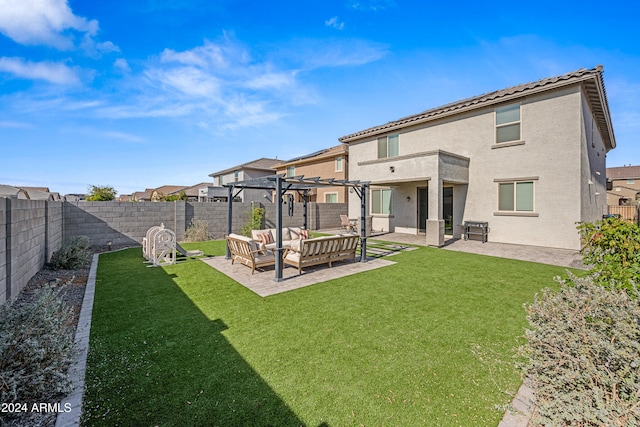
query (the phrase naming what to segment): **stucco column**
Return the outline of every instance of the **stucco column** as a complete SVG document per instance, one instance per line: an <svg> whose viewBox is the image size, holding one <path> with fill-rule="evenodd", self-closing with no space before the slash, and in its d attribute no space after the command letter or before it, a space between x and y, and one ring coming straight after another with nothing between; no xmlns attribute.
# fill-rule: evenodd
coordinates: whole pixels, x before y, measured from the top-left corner
<svg viewBox="0 0 640 427"><path fill-rule="evenodd" d="M442 195L443 193L442 188L443 182L440 176L440 172L439 169L433 178L429 181L428 192L428 217L426 227L426 245L440 247L444 245L444 223L443 216Z"/></svg>

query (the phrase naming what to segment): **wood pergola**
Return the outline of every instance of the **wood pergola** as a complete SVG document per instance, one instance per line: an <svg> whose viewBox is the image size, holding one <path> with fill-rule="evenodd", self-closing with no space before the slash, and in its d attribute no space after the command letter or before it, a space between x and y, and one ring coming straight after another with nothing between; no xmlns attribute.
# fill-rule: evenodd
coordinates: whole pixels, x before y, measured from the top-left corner
<svg viewBox="0 0 640 427"><path fill-rule="evenodd" d="M236 182L222 185L228 189L228 212L227 235L232 233L233 200L243 189L261 189L275 191L276 217L275 281L283 281L283 255L284 249L282 245L282 213L283 195L288 191L294 190L302 195L303 205L303 227L308 230L307 213L307 194L313 188L332 186L338 186L351 187L361 200L360 240L361 248L361 262L366 262L366 229L367 195L370 182L340 180L332 178L324 179L317 177L307 178L303 176L288 177L284 174ZM226 258L230 259L231 255L228 246L226 252Z"/></svg>

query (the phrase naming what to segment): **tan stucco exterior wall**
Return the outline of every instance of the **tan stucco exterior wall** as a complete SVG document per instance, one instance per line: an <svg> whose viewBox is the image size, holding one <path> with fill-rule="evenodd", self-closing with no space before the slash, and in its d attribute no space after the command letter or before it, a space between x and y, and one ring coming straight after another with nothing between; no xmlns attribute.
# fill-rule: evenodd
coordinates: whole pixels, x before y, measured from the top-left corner
<svg viewBox="0 0 640 427"><path fill-rule="evenodd" d="M319 177L323 179L327 179L334 178L338 180L343 180L348 179L348 157L344 154L335 154L337 155L322 158L315 160L307 160L295 164L295 176L303 175L308 178L315 177ZM312 201L319 203L325 203L325 194L330 193L337 194L337 203L345 203L348 199L348 187L318 187L313 190L313 194ZM342 157L342 171L336 170L336 157ZM280 174L288 172L286 166L277 168L276 173Z"/></svg>
<svg viewBox="0 0 640 427"><path fill-rule="evenodd" d="M417 232L417 208L415 195L419 186L433 185L440 179L444 186L451 185L454 189L454 235L459 236L459 226L465 220L488 221L490 226L489 241L577 249L579 242L575 222L601 215L602 202L594 196L600 185L588 185L588 179L594 175L593 168L605 175L604 152L598 156L595 149L588 149L592 142L601 150L603 141L596 132L586 133L592 126L591 112L586 108L579 85L528 96L521 99L521 143L495 145L495 105L399 130L399 158L377 159L377 136L350 143L350 179L382 183L393 188L391 217L373 217L373 228L394 231ZM503 180L517 180L525 178L534 181L534 213L498 213L498 181ZM438 156L418 155L441 150L468 159L468 176L466 180L458 174L446 175L447 166L436 165ZM360 200L351 196L349 205L351 217L358 214ZM430 199L429 220L433 216Z"/></svg>

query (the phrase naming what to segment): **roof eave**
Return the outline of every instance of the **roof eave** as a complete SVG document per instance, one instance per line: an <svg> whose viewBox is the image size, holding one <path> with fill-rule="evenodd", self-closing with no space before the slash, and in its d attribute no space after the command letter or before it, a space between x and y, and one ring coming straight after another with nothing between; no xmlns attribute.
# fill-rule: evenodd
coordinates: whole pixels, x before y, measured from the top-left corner
<svg viewBox="0 0 640 427"><path fill-rule="evenodd" d="M444 111L425 112L399 120L341 137L339 141L343 143L350 143L360 140L380 135L447 117L460 114L498 104L524 98L524 97L590 81L594 83L597 89L598 103L602 106L599 117L596 117L599 127L604 126L606 130L602 132L608 152L616 146L602 76L602 67L596 67L597 72L565 80L561 80L538 87L496 97L492 99L473 103L459 108L452 107ZM595 101L591 95L588 100L592 106ZM595 110L594 114L598 115Z"/></svg>

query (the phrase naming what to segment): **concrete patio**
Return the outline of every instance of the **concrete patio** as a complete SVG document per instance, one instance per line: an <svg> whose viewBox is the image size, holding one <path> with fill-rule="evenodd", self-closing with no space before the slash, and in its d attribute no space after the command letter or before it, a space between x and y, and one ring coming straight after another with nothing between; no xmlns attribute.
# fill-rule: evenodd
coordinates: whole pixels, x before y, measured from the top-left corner
<svg viewBox="0 0 640 427"><path fill-rule="evenodd" d="M484 243L480 241L472 240L454 239L449 236L449 240L445 240L445 245L440 249L472 253L483 255L534 262L545 264L561 266L572 268L585 269L582 259L577 250L511 244L492 242L491 241ZM383 234L376 234L368 239L368 241L380 240L420 246L426 246L426 240L424 235L414 235L399 233L385 233ZM336 230L330 230L326 233L334 232Z"/></svg>
<svg viewBox="0 0 640 427"><path fill-rule="evenodd" d="M298 274L297 268L287 267L283 269L283 281L275 282L274 266L261 269L257 269L252 276L250 268L239 263L231 264L231 260L226 260L224 256L216 257L202 258L202 261L231 278L262 297L265 297L351 275L396 264L391 261L378 258L371 258L364 262L359 262L359 256L357 262L345 261L334 263L332 267L327 264L303 268L303 274Z"/></svg>

